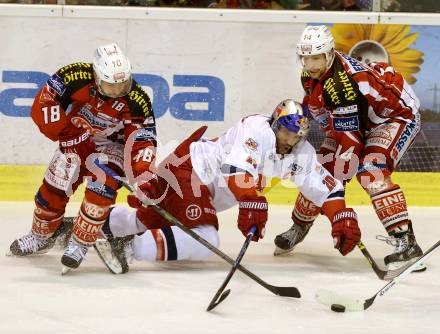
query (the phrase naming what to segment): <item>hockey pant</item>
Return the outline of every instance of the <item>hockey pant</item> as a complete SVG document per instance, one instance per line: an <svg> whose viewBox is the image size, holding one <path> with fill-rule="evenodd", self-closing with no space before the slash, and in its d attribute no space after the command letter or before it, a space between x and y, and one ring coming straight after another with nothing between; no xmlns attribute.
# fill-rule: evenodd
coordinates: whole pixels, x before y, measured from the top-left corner
<svg viewBox="0 0 440 334"><path fill-rule="evenodd" d="M105 176L103 172L96 167L84 162L80 163L63 154L57 149L46 171L43 182L35 197L35 207L32 227L32 231L37 235L44 238L50 237L60 225L65 212L65 208L70 198L84 180L85 176L89 178L86 187L84 199L77 219L73 229L73 235L79 241L85 244L93 244L97 237L102 224L108 216L110 206L115 203L116 193L119 186L112 178ZM123 146L116 143L99 146L96 152L102 154L101 159L119 175L123 175Z"/></svg>
<svg viewBox="0 0 440 334"><path fill-rule="evenodd" d="M122 206L115 206L110 214L109 226L113 236L119 237L136 234L133 241L133 256L135 260L142 261L162 261L183 260L198 261L206 259L213 254L210 250L176 226L167 226L160 228L147 230L144 224L139 222L134 211ZM200 225L191 229L215 247L219 247L219 238L217 230L214 225Z"/></svg>
<svg viewBox="0 0 440 334"><path fill-rule="evenodd" d="M327 132L326 137L320 151L320 158L323 164L334 176L342 181L347 182L355 175L361 185L370 196L377 215L387 232L391 235L398 232L407 230L409 220L406 201L403 193L399 186L391 181L390 176L401 160L403 156L413 142L420 129L420 116L418 113L411 123L397 122L389 122L378 125L367 131L364 141L360 132Z"/></svg>

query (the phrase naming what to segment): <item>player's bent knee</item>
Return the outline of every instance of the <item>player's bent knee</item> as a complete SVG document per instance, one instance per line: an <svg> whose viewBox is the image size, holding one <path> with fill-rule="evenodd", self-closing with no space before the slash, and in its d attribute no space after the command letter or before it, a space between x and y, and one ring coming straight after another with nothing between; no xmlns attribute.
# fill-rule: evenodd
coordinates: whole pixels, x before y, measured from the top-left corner
<svg viewBox="0 0 440 334"><path fill-rule="evenodd" d="M192 237L188 235L181 230L177 227L172 227L174 234L178 256L178 260L185 260L198 261L205 260L213 254L210 250L203 245ZM214 226L210 225L202 225L192 229L196 233L207 241L215 247L219 247L219 237L218 232Z"/></svg>
<svg viewBox="0 0 440 334"><path fill-rule="evenodd" d="M365 187L363 186L365 190L368 194L370 197L389 191L399 187L399 186L393 183L389 177L387 178L382 180L378 180L371 182L366 183Z"/></svg>
<svg viewBox="0 0 440 334"><path fill-rule="evenodd" d="M122 237L128 235L132 235L144 232L146 228L143 224L139 223L136 217L136 211L128 208L124 206L115 206L110 213L110 230L115 237Z"/></svg>

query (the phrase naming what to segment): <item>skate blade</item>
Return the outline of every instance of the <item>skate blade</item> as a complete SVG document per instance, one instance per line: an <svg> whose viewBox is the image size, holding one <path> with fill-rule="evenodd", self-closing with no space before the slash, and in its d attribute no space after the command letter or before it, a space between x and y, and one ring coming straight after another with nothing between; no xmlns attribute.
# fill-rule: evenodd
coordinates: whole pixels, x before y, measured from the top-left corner
<svg viewBox="0 0 440 334"><path fill-rule="evenodd" d="M73 268L68 267L63 265L61 271L61 275L63 276L69 273L72 269Z"/></svg>
<svg viewBox="0 0 440 334"><path fill-rule="evenodd" d="M418 273L416 272L422 272L426 271L427 267L424 263L420 263L412 272L414 273L414 272Z"/></svg>
<svg viewBox="0 0 440 334"><path fill-rule="evenodd" d="M5 253L6 256L11 257L23 258L24 257L34 257L45 254L50 250L44 250L29 254L23 254L23 255L11 253L13 252L9 250L9 251Z"/></svg>
<svg viewBox="0 0 440 334"><path fill-rule="evenodd" d="M294 248L289 249L285 250L287 249L282 249L276 246L276 247L273 254L275 256L279 256L288 254L292 252Z"/></svg>
<svg viewBox="0 0 440 334"><path fill-rule="evenodd" d="M93 246L99 257L107 268L112 274L122 274L125 272L124 271L118 260L112 255L110 244L106 241L100 241L98 240Z"/></svg>
<svg viewBox="0 0 440 334"><path fill-rule="evenodd" d="M404 262L398 262L393 264L389 264L387 267L388 271L391 271L398 270L404 267L408 267L413 263L414 263L416 259L414 261ZM424 263L420 263L416 268L412 270L413 273L417 272L421 272L426 271L427 267Z"/></svg>

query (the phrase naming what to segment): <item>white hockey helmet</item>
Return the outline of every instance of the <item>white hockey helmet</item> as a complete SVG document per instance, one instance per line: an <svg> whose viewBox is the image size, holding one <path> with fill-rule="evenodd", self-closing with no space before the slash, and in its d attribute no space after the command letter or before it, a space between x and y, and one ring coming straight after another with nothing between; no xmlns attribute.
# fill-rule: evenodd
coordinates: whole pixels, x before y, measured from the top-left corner
<svg viewBox="0 0 440 334"><path fill-rule="evenodd" d="M279 103L275 109L272 115L271 124L272 129L276 132L280 126L282 126L304 138L307 137L310 130L310 124L308 108L304 105L291 99L286 99Z"/></svg>
<svg viewBox="0 0 440 334"><path fill-rule="evenodd" d="M131 65L127 57L123 54L121 50L115 43L99 46L95 51L93 61L93 67L95 74L95 79L99 92L103 95L115 98L126 95L129 91L131 87L132 77ZM114 96L109 95L102 87L102 82L121 88L119 93Z"/></svg>
<svg viewBox="0 0 440 334"><path fill-rule="evenodd" d="M297 44L297 54L300 60L303 65L302 57L305 56L325 54L327 62L327 68L330 68L333 62L334 56L334 50L335 46L334 39L329 29L324 25L320 25L318 26L307 26L304 30Z"/></svg>

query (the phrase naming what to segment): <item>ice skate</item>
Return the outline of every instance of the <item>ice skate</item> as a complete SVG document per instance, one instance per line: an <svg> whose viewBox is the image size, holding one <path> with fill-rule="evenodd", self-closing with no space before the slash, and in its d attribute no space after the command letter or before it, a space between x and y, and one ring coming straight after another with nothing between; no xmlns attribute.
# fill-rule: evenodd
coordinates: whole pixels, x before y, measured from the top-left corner
<svg viewBox="0 0 440 334"><path fill-rule="evenodd" d="M129 236L118 238L112 238L108 240L99 240L95 243L94 247L99 256L111 273L116 274L123 274L129 271L129 263L133 257L133 250L132 245L134 237L133 235Z"/></svg>
<svg viewBox="0 0 440 334"><path fill-rule="evenodd" d="M58 242L70 237L71 232L74 218L70 217L68 218L64 218L62 223L52 236L48 238L43 238L36 235L31 231L26 235L20 238L15 240L10 246L10 251L6 254L9 256L20 256L37 255L47 253L51 249L52 249L56 242Z"/></svg>
<svg viewBox="0 0 440 334"><path fill-rule="evenodd" d="M274 241L276 248L274 252L274 256L278 256L292 252L296 245L303 241L309 230L312 224L293 224L291 228L285 232L277 235Z"/></svg>
<svg viewBox="0 0 440 334"><path fill-rule="evenodd" d="M57 249L61 249L64 250L68 245L68 243L72 233L72 228L76 217L64 217L62 221L62 223L58 230L56 231L52 237L53 238L55 239L55 244Z"/></svg>
<svg viewBox="0 0 440 334"><path fill-rule="evenodd" d="M69 240L68 245L61 259L62 266L62 275L66 274L72 269L78 268L86 254L88 250L89 246L77 242L72 236Z"/></svg>
<svg viewBox="0 0 440 334"><path fill-rule="evenodd" d="M408 266L415 262L419 257L423 255L423 252L417 243L411 225L410 225L407 232L400 233L395 235L396 236L377 238L384 241L395 247L394 252L384 258L385 266L386 264L389 270L394 270L400 268L404 266ZM426 270L426 266L422 263L414 272Z"/></svg>
<svg viewBox="0 0 440 334"><path fill-rule="evenodd" d="M43 254L48 252L54 245L56 239L50 238L43 238L36 235L31 231L27 234L13 241L10 247L10 251L6 254L9 256L25 256Z"/></svg>

